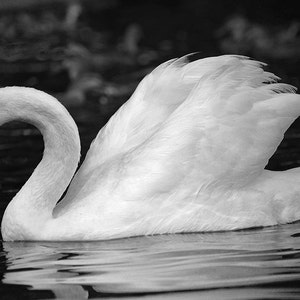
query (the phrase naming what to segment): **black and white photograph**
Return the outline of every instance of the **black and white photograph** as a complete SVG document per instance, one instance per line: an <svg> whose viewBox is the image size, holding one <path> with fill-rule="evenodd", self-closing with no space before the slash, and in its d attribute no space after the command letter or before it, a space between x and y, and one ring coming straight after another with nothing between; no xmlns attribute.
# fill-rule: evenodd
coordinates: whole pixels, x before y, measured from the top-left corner
<svg viewBox="0 0 300 300"><path fill-rule="evenodd" d="M37 299L252 300L300 300L300 13L297 1L287 0L6 0L0 0L0 274L0 300Z"/></svg>

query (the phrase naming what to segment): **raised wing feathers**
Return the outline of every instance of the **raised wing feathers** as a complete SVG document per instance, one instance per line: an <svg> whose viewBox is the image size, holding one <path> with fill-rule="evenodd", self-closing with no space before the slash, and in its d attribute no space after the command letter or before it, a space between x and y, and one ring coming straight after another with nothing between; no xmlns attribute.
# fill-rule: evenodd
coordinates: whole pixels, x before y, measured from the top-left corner
<svg viewBox="0 0 300 300"><path fill-rule="evenodd" d="M203 76L185 101L173 112L152 137L145 142L136 152L132 152L132 158L135 164L132 163L132 172L139 164L149 166L146 172L148 179L152 175L154 186L158 186L155 178L169 186L177 186L181 181L189 180L189 186L193 182L198 186L217 183L226 185L239 187L247 184L260 174L282 139L285 131L300 113L300 96L293 94L294 88L288 85L275 83L276 78L273 74L263 71L260 63L240 57L226 57L226 63ZM152 161L152 165L144 162L148 160Z"/></svg>
<svg viewBox="0 0 300 300"><path fill-rule="evenodd" d="M246 185L260 175L269 158L276 149L281 140L286 129L300 113L300 102L299 95L295 95L293 87L275 82L278 78L271 73L263 71L261 63L238 56L223 56L186 63L186 58L170 61L160 66L143 80L129 101L117 112L100 132L92 145L82 166L72 182L67 195L68 200L79 194L82 187L88 187L87 181L101 185L102 172L109 168L118 181L117 188L132 194L132 199L138 199L161 193L172 195L171 191L183 193L178 199L191 196L204 186L222 186L239 187Z"/></svg>

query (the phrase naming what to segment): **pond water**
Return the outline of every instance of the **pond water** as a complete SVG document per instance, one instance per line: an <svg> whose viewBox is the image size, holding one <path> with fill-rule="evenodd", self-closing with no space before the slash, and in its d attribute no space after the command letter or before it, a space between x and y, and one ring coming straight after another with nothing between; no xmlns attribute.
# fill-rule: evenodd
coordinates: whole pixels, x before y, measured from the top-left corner
<svg viewBox="0 0 300 300"><path fill-rule="evenodd" d="M254 230L197 234L182 234L132 238L108 241L79 243L19 242L3 242L0 256L1 262L2 284L0 288L1 299L95 299L99 298L146 299L300 299L300 223Z"/></svg>

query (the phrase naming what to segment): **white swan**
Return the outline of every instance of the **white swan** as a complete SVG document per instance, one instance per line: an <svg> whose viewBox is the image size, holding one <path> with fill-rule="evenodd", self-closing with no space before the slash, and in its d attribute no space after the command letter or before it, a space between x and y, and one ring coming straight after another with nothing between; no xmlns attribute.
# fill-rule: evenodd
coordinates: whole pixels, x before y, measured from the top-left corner
<svg viewBox="0 0 300 300"><path fill-rule="evenodd" d="M242 57L229 55L203 59L188 63L186 57L166 62L157 68L142 81L129 101L121 107L100 132L92 144L84 162L71 182L80 157L80 143L77 127L65 108L54 98L40 91L22 87L9 87L0 89L0 124L13 120L21 120L35 125L43 134L45 145L43 159L27 182L9 204L3 217L1 231L4 240L95 240L154 234L226 230L230 230L291 222L300 219L300 168L279 172L266 171L264 167L282 139L284 132L300 113L300 96L293 93L295 89L288 85L275 83L277 76L262 70L261 63ZM63 200L56 204L70 182L70 186Z"/></svg>

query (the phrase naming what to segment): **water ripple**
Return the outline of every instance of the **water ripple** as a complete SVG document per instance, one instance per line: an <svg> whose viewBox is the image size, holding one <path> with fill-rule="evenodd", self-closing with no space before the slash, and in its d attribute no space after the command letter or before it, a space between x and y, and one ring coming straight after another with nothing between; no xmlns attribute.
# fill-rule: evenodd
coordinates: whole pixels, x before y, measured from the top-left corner
<svg viewBox="0 0 300 300"><path fill-rule="evenodd" d="M256 230L197 234L168 235L123 239L110 241L61 243L47 242L34 243L24 242L14 243L4 242L0 260L5 259L6 270L1 283L10 287L22 286L36 292L45 290L53 292L49 298L66 299L71 297L77 299L112 297L136 298L142 296L150 299L154 298L203 299L253 299L296 299L300 297L300 237L299 239L300 223Z"/></svg>

